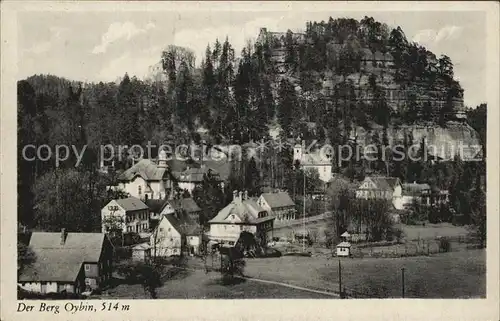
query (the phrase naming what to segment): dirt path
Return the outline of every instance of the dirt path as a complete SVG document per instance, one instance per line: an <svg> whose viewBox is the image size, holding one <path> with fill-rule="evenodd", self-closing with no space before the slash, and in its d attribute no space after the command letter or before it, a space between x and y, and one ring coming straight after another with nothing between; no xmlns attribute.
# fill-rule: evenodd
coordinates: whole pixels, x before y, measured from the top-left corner
<svg viewBox="0 0 500 321"><path fill-rule="evenodd" d="M264 283L273 284L282 286L295 289L301 290L314 293L317 293L333 297L340 298L339 294L336 293L319 290L297 286L281 282L266 280L256 278L248 277L241 277L241 278L252 281Z"/></svg>

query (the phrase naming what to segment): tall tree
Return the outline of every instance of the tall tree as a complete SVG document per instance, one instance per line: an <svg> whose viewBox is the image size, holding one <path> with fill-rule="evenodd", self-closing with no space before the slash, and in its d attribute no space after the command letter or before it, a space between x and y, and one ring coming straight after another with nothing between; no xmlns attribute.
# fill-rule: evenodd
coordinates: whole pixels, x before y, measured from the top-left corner
<svg viewBox="0 0 500 321"><path fill-rule="evenodd" d="M296 128L298 122L302 117L301 111L299 107L298 99L296 94L295 89L291 83L287 79L283 79L280 83L278 91L278 120L283 130L287 132L286 138L291 135L296 134L294 124Z"/></svg>
<svg viewBox="0 0 500 321"><path fill-rule="evenodd" d="M254 195L258 194L260 187L260 176L255 159L252 157L246 165L245 176L245 188L249 193L250 195Z"/></svg>

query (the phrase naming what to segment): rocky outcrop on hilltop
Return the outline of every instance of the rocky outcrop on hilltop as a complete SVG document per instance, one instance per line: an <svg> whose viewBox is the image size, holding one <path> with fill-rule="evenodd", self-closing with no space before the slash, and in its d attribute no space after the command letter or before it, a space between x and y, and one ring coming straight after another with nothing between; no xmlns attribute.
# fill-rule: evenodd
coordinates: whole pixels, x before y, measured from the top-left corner
<svg viewBox="0 0 500 321"><path fill-rule="evenodd" d="M461 157L464 161L477 159L481 154L481 143L479 135L473 128L466 123L462 122L449 122L443 127L433 124L425 124L403 125L397 127L391 126L387 128L387 136L389 145L394 146L399 145L404 146L405 142L410 144L419 145L424 141L429 154L445 160L451 160L457 156ZM382 140L384 129L380 127L375 127L370 130L357 126L351 135L352 139L356 139L357 144L363 147Z"/></svg>

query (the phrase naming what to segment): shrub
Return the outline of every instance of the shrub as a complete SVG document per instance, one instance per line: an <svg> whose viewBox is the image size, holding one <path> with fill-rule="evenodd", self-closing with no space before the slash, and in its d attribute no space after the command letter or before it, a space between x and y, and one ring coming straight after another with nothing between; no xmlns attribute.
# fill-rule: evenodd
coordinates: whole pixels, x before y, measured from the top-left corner
<svg viewBox="0 0 500 321"><path fill-rule="evenodd" d="M402 229L400 228L394 228L393 231L394 237L398 243L402 243L401 242L404 237L404 233Z"/></svg>
<svg viewBox="0 0 500 321"><path fill-rule="evenodd" d="M393 228L389 228L389 230L388 228L385 234L385 240L388 241L392 241L394 238L394 232Z"/></svg>
<svg viewBox="0 0 500 321"><path fill-rule="evenodd" d="M451 250L451 245L450 241L446 238L440 238L439 243L439 247L440 251L445 252L450 252Z"/></svg>
<svg viewBox="0 0 500 321"><path fill-rule="evenodd" d="M276 249L266 248L261 255L261 257L281 257L282 255L282 253Z"/></svg>
<svg viewBox="0 0 500 321"><path fill-rule="evenodd" d="M461 214L456 214L452 216L452 224L456 226L462 226L466 224L466 219L465 215Z"/></svg>
<svg viewBox="0 0 500 321"><path fill-rule="evenodd" d="M115 249L113 259L116 261L126 260L131 258L132 254L132 252L130 248L126 247L115 247Z"/></svg>

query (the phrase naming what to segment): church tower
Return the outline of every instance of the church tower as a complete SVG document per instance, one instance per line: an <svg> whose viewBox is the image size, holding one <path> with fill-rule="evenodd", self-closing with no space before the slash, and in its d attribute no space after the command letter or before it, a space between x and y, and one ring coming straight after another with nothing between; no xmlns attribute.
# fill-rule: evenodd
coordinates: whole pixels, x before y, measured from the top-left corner
<svg viewBox="0 0 500 321"><path fill-rule="evenodd" d="M300 162L302 159L302 145L298 144L296 144L294 148L294 153L293 157L294 161L298 160Z"/></svg>
<svg viewBox="0 0 500 321"><path fill-rule="evenodd" d="M158 157L158 167L161 168L166 168L168 166L167 161L167 155L165 151L166 150L161 150Z"/></svg>

